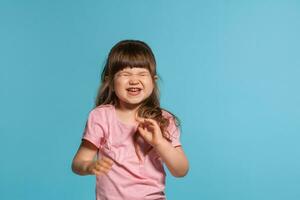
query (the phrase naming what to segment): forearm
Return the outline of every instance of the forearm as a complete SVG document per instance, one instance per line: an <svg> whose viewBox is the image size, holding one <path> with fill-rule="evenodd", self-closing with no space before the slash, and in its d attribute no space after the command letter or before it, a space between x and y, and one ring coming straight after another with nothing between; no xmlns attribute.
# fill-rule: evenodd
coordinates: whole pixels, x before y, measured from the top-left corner
<svg viewBox="0 0 300 200"><path fill-rule="evenodd" d="M93 144L86 140L83 140L72 162L72 171L77 174L80 175L88 175L92 174L91 170L89 170L90 166L94 163L97 156L98 148L93 145Z"/></svg>
<svg viewBox="0 0 300 200"><path fill-rule="evenodd" d="M89 175L91 174L88 169L88 166L91 165L92 162L95 162L93 161L75 161L77 160L73 161L72 166L72 171L77 174L80 175Z"/></svg>
<svg viewBox="0 0 300 200"><path fill-rule="evenodd" d="M168 141L164 140L154 147L162 159L173 176L180 177L184 176L187 174L189 167L188 161L183 151L181 150L176 149L176 147L173 147Z"/></svg>

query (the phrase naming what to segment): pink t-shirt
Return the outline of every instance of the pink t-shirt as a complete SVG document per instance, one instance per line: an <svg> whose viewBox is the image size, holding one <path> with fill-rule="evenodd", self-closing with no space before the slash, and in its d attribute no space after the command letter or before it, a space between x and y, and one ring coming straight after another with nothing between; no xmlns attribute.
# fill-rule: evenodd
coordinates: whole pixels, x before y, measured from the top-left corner
<svg viewBox="0 0 300 200"><path fill-rule="evenodd" d="M96 176L96 194L97 200L135 200L150 199L154 200L161 199L165 199L164 188L165 190L165 172L163 166L163 162L153 148L149 153L140 160L139 159L136 153L133 140L133 136L137 129L136 125L125 124L118 120L114 105L102 105L93 109L89 114L84 133L82 138L89 141L99 148L98 157L104 155L110 157L114 162L111 170L106 175ZM163 115L171 120L168 129L171 138L173 146L181 146L179 139L180 134L179 130L176 126L173 119L170 114L163 110ZM143 149L150 146L143 140L139 140L139 144Z"/></svg>

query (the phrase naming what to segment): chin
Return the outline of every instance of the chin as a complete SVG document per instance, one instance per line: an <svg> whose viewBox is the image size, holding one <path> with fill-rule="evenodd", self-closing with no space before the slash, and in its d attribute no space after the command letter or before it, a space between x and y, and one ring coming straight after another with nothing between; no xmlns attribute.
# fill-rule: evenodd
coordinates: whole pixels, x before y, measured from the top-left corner
<svg viewBox="0 0 300 200"><path fill-rule="evenodd" d="M138 105L142 103L144 101L131 101L126 103L129 103L127 104L134 105Z"/></svg>
<svg viewBox="0 0 300 200"><path fill-rule="evenodd" d="M130 100L126 101L127 104L134 105L138 105L144 102L145 99L139 99L135 100Z"/></svg>

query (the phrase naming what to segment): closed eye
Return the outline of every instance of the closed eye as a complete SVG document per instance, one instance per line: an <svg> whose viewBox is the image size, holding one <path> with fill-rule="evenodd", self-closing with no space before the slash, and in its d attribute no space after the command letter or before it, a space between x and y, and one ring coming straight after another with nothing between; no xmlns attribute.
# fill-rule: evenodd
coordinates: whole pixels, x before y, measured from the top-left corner
<svg viewBox="0 0 300 200"><path fill-rule="evenodd" d="M125 72L123 72L118 75L122 76L130 76L132 74Z"/></svg>
<svg viewBox="0 0 300 200"><path fill-rule="evenodd" d="M143 72L138 74L141 76L148 76L150 74L147 72Z"/></svg>

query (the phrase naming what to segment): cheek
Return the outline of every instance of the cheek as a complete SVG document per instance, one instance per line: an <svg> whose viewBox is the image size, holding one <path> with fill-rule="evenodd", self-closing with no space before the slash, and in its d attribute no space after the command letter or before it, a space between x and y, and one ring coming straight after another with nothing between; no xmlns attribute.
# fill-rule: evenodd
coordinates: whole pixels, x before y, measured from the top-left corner
<svg viewBox="0 0 300 200"><path fill-rule="evenodd" d="M154 84L152 80L150 80L147 82L147 86L149 87L147 87L150 93L152 93L152 92L154 88Z"/></svg>
<svg viewBox="0 0 300 200"><path fill-rule="evenodd" d="M118 99L122 98L123 95L124 97L124 92L122 88L124 87L122 87L122 83L120 83L120 81L114 81L113 90Z"/></svg>
<svg viewBox="0 0 300 200"><path fill-rule="evenodd" d="M123 87L124 83L118 79L116 79L115 81L114 79L113 86L113 87L115 91L121 89Z"/></svg>

